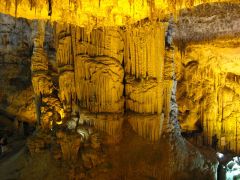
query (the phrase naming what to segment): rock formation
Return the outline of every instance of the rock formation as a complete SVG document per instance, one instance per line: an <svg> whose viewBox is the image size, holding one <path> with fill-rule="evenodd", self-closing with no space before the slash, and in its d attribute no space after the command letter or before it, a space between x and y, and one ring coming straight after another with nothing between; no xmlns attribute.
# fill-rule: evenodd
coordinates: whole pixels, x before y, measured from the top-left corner
<svg viewBox="0 0 240 180"><path fill-rule="evenodd" d="M239 33L240 29L238 28L239 20L239 13L233 13L239 10L239 5L235 4L216 4L212 6L201 6L190 12L187 11L183 12L178 25L184 28L180 28L176 34L176 38L179 43L180 51L176 54L177 62L177 75L179 82L177 94L179 109L179 120L183 131L203 131L201 138L197 142L198 144L213 145L212 138L217 134L218 143L217 148L221 150L229 150L239 152L238 113L238 106L239 97L238 93L239 59L239 36L233 38L234 34ZM211 14L203 16L202 15L207 7L210 10ZM209 34L203 32L207 30L206 25L213 30ZM195 19L189 17L188 13L194 13ZM197 25L190 27L189 23L193 23ZM192 34L182 34L187 31ZM225 11L232 13L222 14ZM226 21L229 17L232 21ZM197 27L202 29L201 33Z"/></svg>
<svg viewBox="0 0 240 180"><path fill-rule="evenodd" d="M31 48L32 44L31 39L31 29L29 25L27 20L23 19L19 19L16 21L12 17L5 15L1 14L0 17L0 75L0 112L14 118L15 116L19 117L22 121L35 122L35 117L34 113L35 109L33 101L34 97L33 91L31 86L30 69Z"/></svg>
<svg viewBox="0 0 240 180"><path fill-rule="evenodd" d="M211 157L213 152L203 154L180 135L199 132L198 145L213 145L215 134L219 142L214 148L222 151L229 150L238 153L240 148L238 127L239 109L239 66L240 53L239 42L240 4L232 0L196 0L144 0L140 1L126 0L115 0L111 1L101 0L60 0L54 1L18 0L12 1L0 0L0 12L28 18L30 20L18 19L14 22L14 18L0 14L0 88L0 113L17 120L36 123L36 131L26 142L32 158L39 162L40 157L46 158L49 164L66 175L60 178L77 179L137 179L141 178L170 179L191 179L197 175L201 178L216 179L217 161ZM29 161L22 173L24 180L24 171L33 165Z"/></svg>

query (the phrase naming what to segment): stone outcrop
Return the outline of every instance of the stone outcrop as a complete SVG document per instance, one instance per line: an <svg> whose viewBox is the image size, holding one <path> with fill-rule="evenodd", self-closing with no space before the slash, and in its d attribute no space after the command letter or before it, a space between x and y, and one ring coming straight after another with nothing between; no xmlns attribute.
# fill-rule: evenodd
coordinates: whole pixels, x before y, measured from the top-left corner
<svg viewBox="0 0 240 180"><path fill-rule="evenodd" d="M191 9L184 9L180 11L178 21L176 25L177 26L176 30L174 34L174 39L178 41L180 48L183 50L186 45L191 42L200 42L204 41L207 42L214 39L218 37L225 37L225 39L234 37L239 34L240 14L239 16L240 7L239 3L226 3L221 3L203 4Z"/></svg>
<svg viewBox="0 0 240 180"><path fill-rule="evenodd" d="M1 26L0 35L0 76L0 109L1 113L5 114L13 119L16 117L18 120L27 122L34 123L36 119L35 112L36 111L35 106L34 88L32 87L31 78L31 59L33 43L33 38L32 34L34 30L34 22L29 20L19 18L19 19L6 15L0 14L0 22ZM52 49L54 49L53 36L52 29L49 24L46 24L45 29L46 29L44 37L43 36L45 42L43 47L45 52L44 55L46 58L48 66L52 66L52 61L54 57ZM32 67L36 73L38 68L43 70L47 68L47 65L43 66L39 66L38 62L34 65ZM40 57L41 52L38 52L36 60L38 61L42 59ZM44 84L49 84L47 82L43 82L43 79L47 80L43 74L41 82ZM46 86L44 91L47 91L48 87Z"/></svg>

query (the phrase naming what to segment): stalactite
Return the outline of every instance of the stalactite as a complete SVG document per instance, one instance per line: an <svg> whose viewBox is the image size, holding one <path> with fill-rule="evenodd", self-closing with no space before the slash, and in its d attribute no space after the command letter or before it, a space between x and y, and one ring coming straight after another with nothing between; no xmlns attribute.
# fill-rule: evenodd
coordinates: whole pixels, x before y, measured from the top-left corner
<svg viewBox="0 0 240 180"><path fill-rule="evenodd" d="M5 1L5 5L6 11L10 11L11 5L11 1L7 0Z"/></svg>
<svg viewBox="0 0 240 180"><path fill-rule="evenodd" d="M48 16L51 16L52 14L52 0L48 0Z"/></svg>
<svg viewBox="0 0 240 180"><path fill-rule="evenodd" d="M18 4L18 0L15 0L15 17L17 17L17 12Z"/></svg>
<svg viewBox="0 0 240 180"><path fill-rule="evenodd" d="M105 57L100 57L92 58L84 56L77 56L75 63L75 74L76 90L78 98L91 112L123 112L123 83L122 85L123 77L123 70L119 62L113 58ZM109 95L111 91L112 96Z"/></svg>
<svg viewBox="0 0 240 180"><path fill-rule="evenodd" d="M72 71L66 71L62 73L61 73L59 77L59 86L60 98L62 102L67 102L65 103L70 104L76 97L75 92L75 85L74 72Z"/></svg>
<svg viewBox="0 0 240 180"><path fill-rule="evenodd" d="M125 40L125 51L124 55L125 59L124 63L125 67L125 71L127 75L126 82L127 108L135 112L146 113L160 113L162 110L162 86L163 78L164 50L164 34L165 30L162 24L154 25L156 24L151 25L147 24L148 25L137 26L131 27L126 29L124 40Z"/></svg>
<svg viewBox="0 0 240 180"><path fill-rule="evenodd" d="M135 112L144 113L150 113L152 114L157 113L161 113L162 111L162 106L163 100L162 96L163 92L163 85L159 83L154 79L143 80L143 81L139 83L134 80L134 79L130 77L126 77L126 87L127 104L127 108Z"/></svg>

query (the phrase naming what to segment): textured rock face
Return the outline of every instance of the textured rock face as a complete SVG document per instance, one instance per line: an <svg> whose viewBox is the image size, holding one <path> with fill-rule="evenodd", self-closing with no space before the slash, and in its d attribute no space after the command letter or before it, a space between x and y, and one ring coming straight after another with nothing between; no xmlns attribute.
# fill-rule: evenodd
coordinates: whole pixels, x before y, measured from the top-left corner
<svg viewBox="0 0 240 180"><path fill-rule="evenodd" d="M180 11L178 19L177 26L174 37L177 40L181 41L180 44L184 47L184 43L195 42L208 41L214 39L218 37L234 37L239 34L240 14L239 15L240 8L239 3L213 3L211 4L206 4L200 5L195 8L191 9L185 9Z"/></svg>
<svg viewBox="0 0 240 180"><path fill-rule="evenodd" d="M69 134L58 132L57 135L59 145L60 143L63 159L63 160L67 161L71 161L76 162L78 158L78 152L80 148L81 140L80 136L76 134Z"/></svg>
<svg viewBox="0 0 240 180"><path fill-rule="evenodd" d="M42 71L49 72L50 74L54 72L53 65L54 67L54 48L52 28L48 24L44 27L46 32L43 36L44 45L42 49L34 52L35 59L34 57L35 62L31 62L32 51L33 47L33 39L36 33L36 28L34 28L36 21L29 21L25 19L16 19L7 15L0 14L0 22L1 26L0 31L0 63L1 73L0 82L1 80L0 89L0 108L1 112L13 118L16 117L22 121L32 122L36 121L35 111L34 92L40 91L40 86L46 88L42 91L49 91L49 87L46 86L47 82L50 85L44 75L41 76L39 82L42 82L38 85L32 88L32 83L38 82L38 80L33 78L31 81L31 67L32 69L32 75ZM43 65L42 60L46 60L44 66ZM48 66L52 68L49 71Z"/></svg>
<svg viewBox="0 0 240 180"><path fill-rule="evenodd" d="M205 6L199 7L192 11L186 12L180 17L179 30L180 34L175 33L175 38L186 45L180 43L180 50L176 55L177 73L178 81L177 100L179 107L179 120L183 131L203 131L200 144L213 145L212 138L216 133L218 141L217 147L222 150L226 149L239 152L239 135L238 131L239 121L239 71L240 67L239 60L240 58L239 39L238 35L240 31L239 24L239 5L235 4L216 4L211 6L207 4L207 9L211 10L208 15L202 11L202 16L199 10ZM209 30L209 34L204 32ZM189 33L182 34L186 31ZM194 26L190 25L192 22ZM235 35L235 38L231 37Z"/></svg>
<svg viewBox="0 0 240 180"><path fill-rule="evenodd" d="M124 112L123 104L124 106L123 91L123 75L124 77L123 69L120 63L113 58L105 57L98 57L94 59L85 57L80 57L76 59L75 68L75 74L77 96L84 106L92 112Z"/></svg>
<svg viewBox="0 0 240 180"><path fill-rule="evenodd" d="M59 99L55 92L53 78L50 73L49 66L49 62L47 54L45 52L44 47L45 29L46 31L45 22L41 21L37 21L33 26L34 26L32 34L34 43L33 52L31 59L32 82L32 85L34 89L35 99L35 104L38 125L41 125L45 129L51 129L57 123L61 123L61 117L60 115L63 109L62 104Z"/></svg>
<svg viewBox="0 0 240 180"><path fill-rule="evenodd" d="M238 81L240 64L239 63L240 55L238 46L233 47L234 44L239 43L239 39L234 39L228 43L225 41L221 42L220 40L213 42L210 44L205 44L191 45L186 48L186 53L181 60L183 64L182 69L183 74L178 87L178 98L179 110L181 115L179 118L182 123L182 128L186 130L196 130L203 129L204 139L204 143L208 144L212 144L212 135L217 134L218 138L223 140L218 142L219 148L223 149L225 148L236 151L239 150L237 126L238 128L239 106L239 83Z"/></svg>
<svg viewBox="0 0 240 180"><path fill-rule="evenodd" d="M163 23L155 24L144 24L143 26L133 27L126 30L125 41L125 54L124 58L126 89L126 108L134 112L141 113L149 113L153 114L156 113L160 114L162 112L163 96L163 91L164 55L164 48L165 50L164 41L165 27Z"/></svg>
<svg viewBox="0 0 240 180"><path fill-rule="evenodd" d="M87 27L91 30L93 27L110 26L119 26L132 24L143 19L148 17L155 20L158 18L163 18L168 13L175 12L180 9L185 8L190 8L197 5L204 3L213 2L240 2L237 0L143 0L139 1L129 0L114 0L110 1L104 0L86 0L82 1L74 0L58 0L52 1L38 0L0 0L0 12L14 16L19 17L23 17L31 19L47 19L53 21L57 21L63 23L68 23Z"/></svg>
<svg viewBox="0 0 240 180"><path fill-rule="evenodd" d="M31 43L31 29L29 24L27 20L21 19L16 20L11 17L6 15L0 14L0 79L0 111L6 114L19 117L19 119L26 121L34 121L35 117L34 113L33 92L31 85L30 62L32 41Z"/></svg>
<svg viewBox="0 0 240 180"><path fill-rule="evenodd" d="M60 98L64 106L65 112L73 112L79 114L79 108L81 120L84 116L88 122L92 122L99 130L104 131L114 138L110 141L117 142L116 137L121 137L117 128L121 128L124 111L131 111L134 113L130 117L134 129L144 137L154 141L159 139L162 131L161 126L164 119L162 112L167 119L169 117L171 92L171 77L165 81L164 76L164 54L165 48L164 43L166 23L148 23L143 21L138 24L125 28L111 27L97 28L88 33L86 28L73 27L69 25L65 26L58 24L56 29L57 43L58 41L56 57L59 75L59 89ZM145 122L133 117L134 115L139 116L143 115L145 113L147 118ZM149 125L142 131L137 121L141 124L148 121L149 120ZM94 114L85 116L84 108ZM156 130L151 130L152 124L156 124ZM165 69L171 73L174 69L169 65L170 69ZM117 118L113 117L117 114ZM108 119L105 122L104 118ZM152 121L150 119L157 119Z"/></svg>
<svg viewBox="0 0 240 180"><path fill-rule="evenodd" d="M50 151L49 147L57 146L56 150L52 150L55 158L77 163L90 171L103 163L101 143L99 135L89 137L91 126L103 135L103 143L107 144L114 143L119 143L114 150L109 150L109 156L115 166L113 171L117 171L116 177L123 179L129 179L135 175L171 179L177 174L181 179L192 179L192 172L203 172L204 176L210 172L213 179L217 163L206 162L200 153L185 141L181 136L177 119L178 109L176 102L176 85L175 60L174 55L179 58L182 51L176 53L173 46L168 39L171 33L166 31L167 26L169 32L173 22L168 23L143 20L137 24L125 27L81 28L66 24L55 24L53 29L55 32L53 42L46 41L47 29L44 22L39 20L32 24L34 28L31 32L33 36L33 53L31 57L32 84L35 97L36 114L43 132L43 139L46 132L56 133L58 142L52 134L51 143L45 141L38 137L29 140L28 144L32 155L42 150L46 152ZM197 91L199 87L193 88L192 83L199 79L198 85L205 84L202 77L206 77L207 83L211 76L215 85L205 90L205 94L210 93L209 89L219 88L224 82L217 75L232 69L221 65L221 61L216 61L213 57L213 62L218 62L219 66L214 75L212 69L208 66L210 62L208 51L221 51L221 46L215 46L214 41L207 49L203 46L202 51L198 45L187 46L183 59L178 58L178 69L187 70L177 74L180 80L179 96L180 112L186 115L191 111L190 120L180 119L183 123L192 125L191 118L195 120L199 112L199 107L195 108L192 104L186 111L182 110L187 100L193 97L191 93ZM209 129L216 126L208 124L213 115L209 110L216 111L213 96L214 90L206 100L206 112L202 117L207 117L205 122L208 136ZM227 102L225 106L229 106L231 101L236 98L236 105L239 98L234 96L230 92L222 89L225 99L215 98L221 102ZM56 49L56 58L50 59L45 43ZM232 56L232 50L228 57L225 53L218 55L229 60ZM200 104L205 95L195 101ZM199 66L200 75L195 71ZM184 171L188 173L186 178L184 173L178 174ZM74 169L73 176L78 176ZM146 139L156 143L150 144ZM87 131L84 126L90 127ZM79 163L78 158L84 161ZM198 49L197 54L193 49ZM110 170L110 174L116 175ZM191 81L192 87L188 86ZM62 132L57 129L64 129ZM151 158L147 159L150 153ZM119 171L123 167L123 172ZM163 167L163 171L158 171Z"/></svg>

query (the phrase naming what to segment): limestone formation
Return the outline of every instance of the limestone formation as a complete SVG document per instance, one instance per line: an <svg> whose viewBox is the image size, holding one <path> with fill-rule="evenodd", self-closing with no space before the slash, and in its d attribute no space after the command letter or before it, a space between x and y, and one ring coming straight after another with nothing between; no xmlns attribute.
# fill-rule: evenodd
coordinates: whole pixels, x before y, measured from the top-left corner
<svg viewBox="0 0 240 180"><path fill-rule="evenodd" d="M76 89L79 100L81 104L92 112L123 112L123 83L122 85L123 77L123 70L120 64L114 59L106 57L99 57L95 59L83 57L77 57L75 64L75 73Z"/></svg>
<svg viewBox="0 0 240 180"><path fill-rule="evenodd" d="M54 93L54 87L52 79L48 71L48 60L46 55L44 51L44 45L43 47L44 42L45 32L45 25L44 21L40 21L33 24L33 32L32 37L33 35L34 43L33 54L31 58L32 62L31 66L32 76L32 83L35 95L36 111L38 124L43 128L47 130L52 129L55 124L61 122L62 117L60 116L62 111L62 105L58 98Z"/></svg>
<svg viewBox="0 0 240 180"><path fill-rule="evenodd" d="M74 72L72 71L63 71L59 76L59 96L62 102L64 102L64 104L70 104L72 100L76 99L75 81Z"/></svg>
<svg viewBox="0 0 240 180"><path fill-rule="evenodd" d="M239 73L237 69L239 56L238 47L234 45L238 43L239 39L233 39L227 43L220 40L216 40L210 44L206 44L192 45L187 47L185 55L179 61L182 59L183 69L184 74L181 78L178 93L178 100L180 115L179 119L184 130L196 130L203 129L203 143L211 145L212 143L212 137L216 134L219 140L218 147L220 149L228 149L236 151L239 151L238 136L238 110L237 110L239 98L238 87L238 77ZM188 95L184 98L182 98L184 93Z"/></svg>
<svg viewBox="0 0 240 180"><path fill-rule="evenodd" d="M42 153L48 149L48 148L51 143L51 136L48 134L43 133L45 132L40 131L39 130L37 135L36 133L36 135L29 138L27 142L27 146L29 151L32 156L39 154L37 153Z"/></svg>
<svg viewBox="0 0 240 180"><path fill-rule="evenodd" d="M215 157L215 150L239 153L240 149L238 128L240 111L239 69L240 49L239 29L240 7L238 0L88 0L38 0L0 0L0 12L20 17L27 17L29 20L12 18L6 15L0 15L0 125L4 114L9 120L33 122L35 128L33 133L27 140L28 152L20 151L20 158L25 159L32 156L16 177L8 179L194 179L217 179L216 174L218 164ZM195 135L196 145L212 146L212 150L208 147L195 147L182 137ZM18 153L12 161L18 160ZM4 128L0 126L0 136Z"/></svg>
<svg viewBox="0 0 240 180"><path fill-rule="evenodd" d="M33 19L49 19L53 21L58 21L61 23L69 23L74 24L80 26L86 26L90 29L97 26L99 27L108 26L121 26L125 25L132 24L148 17L154 20L158 18L162 18L166 17L166 14L185 8L192 8L200 4L211 2L211 3L218 2L234 2L238 3L238 0L169 0L142 0L141 2L137 1L129 0L117 0L111 1L87 0L83 1L69 0L46 1L40 0L41 1L31 0L17 0L16 2L12 0L0 0L0 11L3 13L18 17L23 17ZM50 2L52 2L50 6Z"/></svg>
<svg viewBox="0 0 240 180"><path fill-rule="evenodd" d="M31 72L30 70L31 58L31 48L32 44L31 37L31 27L26 19L15 19L12 17L4 14L0 14L0 79L0 111L4 114L10 115L14 118L17 117L21 121L30 122L34 122L36 118L35 115L35 109L33 87L32 89L30 76Z"/></svg>
<svg viewBox="0 0 240 180"><path fill-rule="evenodd" d="M126 94L127 98L126 103L127 108L135 112L142 113L148 113L152 114L156 113L159 114L162 112L163 98L163 82L161 83L157 82L157 80L153 78L144 80L144 79L139 81L132 77L126 77Z"/></svg>

